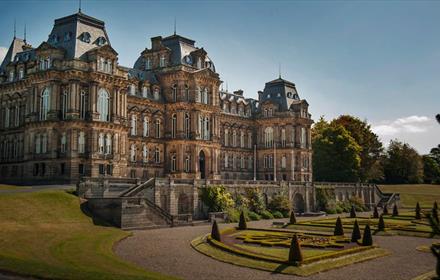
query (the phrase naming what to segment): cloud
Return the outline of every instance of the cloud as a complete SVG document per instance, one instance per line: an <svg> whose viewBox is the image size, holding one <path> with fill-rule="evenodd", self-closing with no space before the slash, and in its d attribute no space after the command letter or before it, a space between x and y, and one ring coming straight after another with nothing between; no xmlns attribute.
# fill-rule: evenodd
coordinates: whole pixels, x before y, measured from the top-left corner
<svg viewBox="0 0 440 280"><path fill-rule="evenodd" d="M5 57L8 50L6 47L4 47L0 46L0 65L3 61L4 57Z"/></svg>
<svg viewBox="0 0 440 280"><path fill-rule="evenodd" d="M383 121L376 125L373 125L372 128L373 131L380 136L394 136L403 133L420 133L427 132L432 125L433 119L426 116L420 116L414 115L409 117L399 118L393 121Z"/></svg>

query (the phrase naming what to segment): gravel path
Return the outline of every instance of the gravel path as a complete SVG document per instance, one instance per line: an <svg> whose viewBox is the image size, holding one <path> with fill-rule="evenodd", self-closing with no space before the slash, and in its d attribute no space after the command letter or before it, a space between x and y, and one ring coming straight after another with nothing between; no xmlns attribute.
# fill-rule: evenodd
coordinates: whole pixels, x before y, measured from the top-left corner
<svg viewBox="0 0 440 280"><path fill-rule="evenodd" d="M419 275L435 269L435 258L429 253L418 252L415 248L420 245L431 245L433 239L395 236L391 237L384 237L374 236L374 242L391 251L392 255L316 274L306 278L289 275L276 274L268 272L227 264L205 256L191 248L190 241L196 237L210 232L210 225L203 226L168 228L151 230L133 231L134 235L120 242L115 248L116 254L128 261L133 262L148 270L156 271L164 274L171 275L186 279L259 279L263 280L272 279L305 279L322 280L326 279L351 280L375 279L398 280L411 279ZM272 221L250 222L251 226L265 227L270 226Z"/></svg>

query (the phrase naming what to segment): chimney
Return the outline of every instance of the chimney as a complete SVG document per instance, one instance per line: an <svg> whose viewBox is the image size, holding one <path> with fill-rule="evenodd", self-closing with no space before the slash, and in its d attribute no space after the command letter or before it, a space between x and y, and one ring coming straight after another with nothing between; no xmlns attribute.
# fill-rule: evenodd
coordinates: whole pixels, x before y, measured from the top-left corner
<svg viewBox="0 0 440 280"><path fill-rule="evenodd" d="M156 50L159 49L162 43L162 37L160 36L155 36L157 37L152 37L151 40L152 46L152 50Z"/></svg>
<svg viewBox="0 0 440 280"><path fill-rule="evenodd" d="M263 95L263 91L258 91L258 99L261 100L262 100Z"/></svg>
<svg viewBox="0 0 440 280"><path fill-rule="evenodd" d="M243 90L239 89L241 90L239 90L232 92L236 95L243 96Z"/></svg>

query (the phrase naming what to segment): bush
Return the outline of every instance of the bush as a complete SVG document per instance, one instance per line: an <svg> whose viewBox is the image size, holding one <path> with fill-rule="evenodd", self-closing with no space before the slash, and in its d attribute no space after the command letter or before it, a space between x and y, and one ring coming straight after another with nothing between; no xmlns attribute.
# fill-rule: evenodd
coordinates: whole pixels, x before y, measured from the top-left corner
<svg viewBox="0 0 440 280"><path fill-rule="evenodd" d="M230 193L226 192L225 187L221 186L212 186L206 187L201 189L201 199L203 203L207 206L210 212L218 212L225 211L229 208L233 208L235 204Z"/></svg>
<svg viewBox="0 0 440 280"><path fill-rule="evenodd" d="M279 212L282 213L283 216L287 214L288 215L289 215L290 209L290 202L287 196L285 195L275 195L272 199L268 204L267 207L272 213L273 215L275 212Z"/></svg>
<svg viewBox="0 0 440 280"><path fill-rule="evenodd" d="M242 211L240 215L238 227L239 230L243 230L247 229L246 219L245 218L244 211Z"/></svg>
<svg viewBox="0 0 440 280"><path fill-rule="evenodd" d="M336 214L337 212L336 208L332 209L327 209L326 212L328 214Z"/></svg>
<svg viewBox="0 0 440 280"><path fill-rule="evenodd" d="M339 214L343 212L343 209L339 206L337 205L335 209L337 211L335 212Z"/></svg>
<svg viewBox="0 0 440 280"><path fill-rule="evenodd" d="M272 212L273 217L276 219L284 218L283 214L282 213L278 211L273 211L275 212Z"/></svg>
<svg viewBox="0 0 440 280"><path fill-rule="evenodd" d="M249 206L249 199L244 196L240 194L237 194L234 200L235 204L238 209L247 209Z"/></svg>
<svg viewBox="0 0 440 280"><path fill-rule="evenodd" d="M248 214L249 219L253 221L256 221L261 219L261 216L258 214L252 211L249 211Z"/></svg>
<svg viewBox="0 0 440 280"><path fill-rule="evenodd" d="M215 219L212 226L211 237L214 239L220 242L221 242L221 238L220 233L216 220Z"/></svg>
<svg viewBox="0 0 440 280"><path fill-rule="evenodd" d="M330 189L320 188L316 188L316 202L318 210L325 211L326 213L329 209L336 208L331 206L335 205L334 200L335 195L334 194L334 190Z"/></svg>
<svg viewBox="0 0 440 280"><path fill-rule="evenodd" d="M354 225L351 238L351 242L356 242L361 238L361 234L359 226L357 221L356 219Z"/></svg>
<svg viewBox="0 0 440 280"><path fill-rule="evenodd" d="M263 210L260 214L263 219L272 219L275 217L267 210Z"/></svg>
<svg viewBox="0 0 440 280"><path fill-rule="evenodd" d="M350 205L354 206L355 210L361 212L367 210L367 207L366 207L362 198L358 196L353 196L349 198L349 201Z"/></svg>
<svg viewBox="0 0 440 280"><path fill-rule="evenodd" d="M289 212L284 212L282 213L283 217L283 218L287 218L290 217L289 214Z"/></svg>
<svg viewBox="0 0 440 280"><path fill-rule="evenodd" d="M344 231L341 219L340 218L339 216L336 221L334 232L334 235L337 236L342 236L344 235Z"/></svg>
<svg viewBox="0 0 440 280"><path fill-rule="evenodd" d="M264 201L263 196L260 190L255 188L246 188L245 191L245 196L249 201L249 210L256 213L260 213L266 209L266 207Z"/></svg>
<svg viewBox="0 0 440 280"><path fill-rule="evenodd" d="M303 257L301 247L299 243L299 241L296 234L295 234L292 239L289 252L289 260L288 258L289 263L296 263L301 262L303 261Z"/></svg>
<svg viewBox="0 0 440 280"><path fill-rule="evenodd" d="M370 226L368 224L365 226L364 233L362 242L362 246L369 246L373 245L373 241L371 233Z"/></svg>
<svg viewBox="0 0 440 280"><path fill-rule="evenodd" d="M226 210L227 216L227 222L234 223L239 221L240 215L240 211L238 209L234 208L229 208Z"/></svg>

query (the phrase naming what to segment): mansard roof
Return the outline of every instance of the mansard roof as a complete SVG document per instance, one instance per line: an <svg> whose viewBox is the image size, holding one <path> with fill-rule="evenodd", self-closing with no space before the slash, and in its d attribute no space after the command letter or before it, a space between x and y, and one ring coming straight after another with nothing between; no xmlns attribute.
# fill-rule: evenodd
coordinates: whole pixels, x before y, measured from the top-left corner
<svg viewBox="0 0 440 280"><path fill-rule="evenodd" d="M279 105L279 109L282 111L288 111L291 107L292 104L296 103L301 100L297 91L296 87L294 83L283 79L280 77L276 79L266 83L265 86L264 91L259 93L259 100L262 104L268 101L272 102Z"/></svg>
<svg viewBox="0 0 440 280"><path fill-rule="evenodd" d="M17 53L23 52L25 45L26 47L26 42L22 39L14 37L9 48L7 53L1 65L0 66L0 72L3 72L6 67L9 63L13 62L15 57Z"/></svg>

